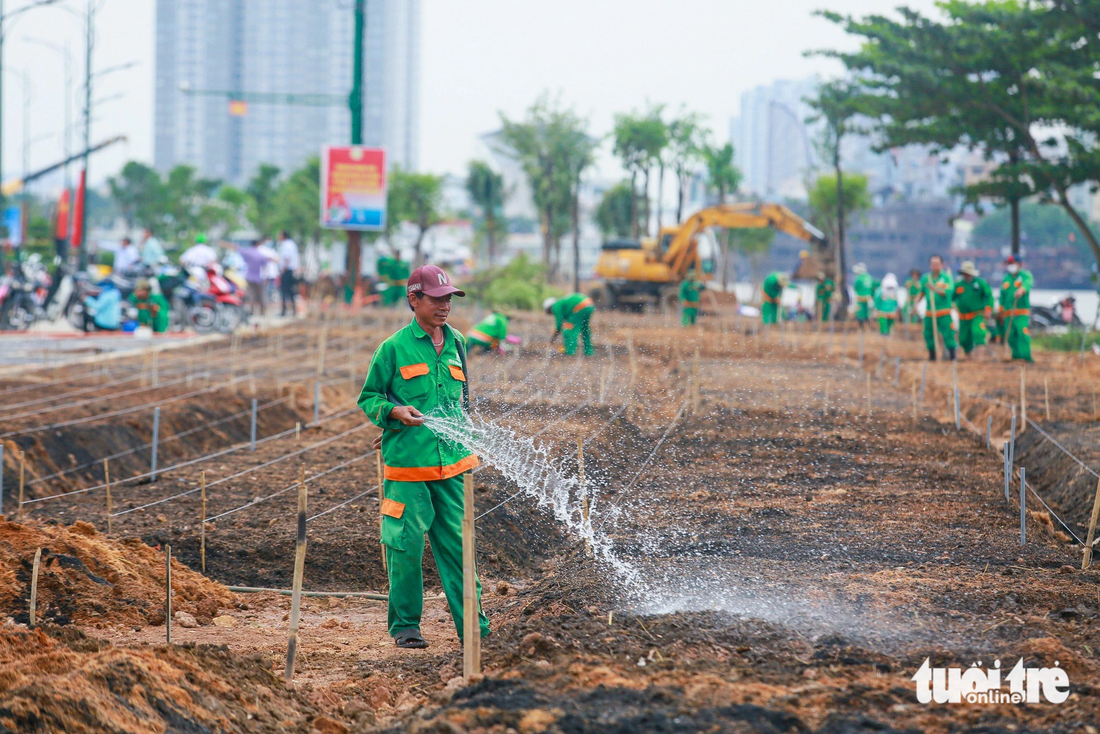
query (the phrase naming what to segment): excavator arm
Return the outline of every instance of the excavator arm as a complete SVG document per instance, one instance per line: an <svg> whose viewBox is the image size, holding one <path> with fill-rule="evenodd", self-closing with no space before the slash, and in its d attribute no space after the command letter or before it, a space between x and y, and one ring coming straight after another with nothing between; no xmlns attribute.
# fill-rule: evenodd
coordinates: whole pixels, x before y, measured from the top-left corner
<svg viewBox="0 0 1100 734"><path fill-rule="evenodd" d="M730 229L771 227L807 242L824 243L826 239L824 234L784 206L778 204L745 202L705 208L691 215L679 228L660 257L674 275L682 280L693 265L698 273L702 271L702 264L698 252L696 237L703 230L710 227L721 227Z"/></svg>

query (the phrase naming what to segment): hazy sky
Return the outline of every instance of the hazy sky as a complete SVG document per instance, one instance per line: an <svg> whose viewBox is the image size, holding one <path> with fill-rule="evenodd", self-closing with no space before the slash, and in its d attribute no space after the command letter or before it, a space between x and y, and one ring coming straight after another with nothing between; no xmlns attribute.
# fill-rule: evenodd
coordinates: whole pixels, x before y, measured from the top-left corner
<svg viewBox="0 0 1100 734"><path fill-rule="evenodd" d="M777 79L836 75L839 66L825 59L802 57L805 49L851 47L851 40L811 11L823 7L856 14L884 11L880 0L468 0L423 0L421 118L421 169L434 172L461 172L470 158L480 154L476 136L497 127L499 111L517 118L545 89L590 118L595 135L607 133L614 113L656 102L703 112L718 141L728 140L728 119L737 114L741 92ZM30 10L10 26L4 46L3 168L10 176L21 172L24 135L22 71L30 75L30 169L61 158L65 91L62 55L24 40L34 37L69 46L73 55L75 148L79 140L84 47L81 20L60 8ZM99 0L94 69L102 69L135 60L139 65L98 79L93 99L105 99L93 124L92 141L124 133L130 141L92 159L93 182L115 172L127 159L152 160L155 0ZM910 0L907 5L931 12L934 0ZM64 0L61 4L83 13L85 0ZM6 0L8 13L28 0ZM605 161L603 174L613 175L612 165Z"/></svg>

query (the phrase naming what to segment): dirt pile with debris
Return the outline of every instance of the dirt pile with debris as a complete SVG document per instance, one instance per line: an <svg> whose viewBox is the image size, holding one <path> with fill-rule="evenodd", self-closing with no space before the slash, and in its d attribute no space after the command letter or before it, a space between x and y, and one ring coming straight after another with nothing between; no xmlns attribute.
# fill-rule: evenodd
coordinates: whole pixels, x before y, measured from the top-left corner
<svg viewBox="0 0 1100 734"><path fill-rule="evenodd" d="M27 524L4 522L0 524L0 611L20 622L27 622L33 560L36 549L42 548L37 601L37 619L59 625L74 623L96 626L134 626L164 624L165 576L164 554L136 539L112 540L100 533L88 522L77 522L70 526ZM218 610L236 607L236 596L223 587L173 560L173 608L203 619L215 616Z"/></svg>
<svg viewBox="0 0 1100 734"><path fill-rule="evenodd" d="M1097 477L1034 428L1030 427L1016 438L1016 463L1027 468L1027 481L1075 532L1081 539L1085 538L1098 484ZM1100 426L1066 422L1043 425L1043 430L1060 443L1089 468L1100 467Z"/></svg>
<svg viewBox="0 0 1100 734"><path fill-rule="evenodd" d="M328 720L302 694L287 690L261 655L237 656L223 647L184 645L132 649L119 647L88 637L72 627L29 630L6 625L0 631L0 732L106 732L143 734L150 731L195 732L250 732L323 731Z"/></svg>

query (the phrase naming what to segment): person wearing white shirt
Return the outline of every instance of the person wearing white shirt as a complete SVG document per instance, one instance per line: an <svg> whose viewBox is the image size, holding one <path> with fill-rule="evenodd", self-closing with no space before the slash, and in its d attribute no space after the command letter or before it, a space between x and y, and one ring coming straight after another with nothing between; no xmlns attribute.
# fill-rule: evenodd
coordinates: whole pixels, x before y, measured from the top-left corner
<svg viewBox="0 0 1100 734"><path fill-rule="evenodd" d="M289 303L289 316L296 317L296 300L297 280L296 273L300 268L300 258L298 246L289 236L288 232L284 230L280 233L280 237L278 254L281 271L280 278L280 291L282 303L282 315L287 316Z"/></svg>
<svg viewBox="0 0 1100 734"><path fill-rule="evenodd" d="M140 261L140 254L136 244L135 246L129 237L121 239L121 246L115 254L113 266L113 272L122 273L128 270Z"/></svg>
<svg viewBox="0 0 1100 734"><path fill-rule="evenodd" d="M205 269L218 262L217 253L214 248L207 244L205 236L199 234L196 238L196 244L186 250L180 257L180 264L186 267L196 267Z"/></svg>
<svg viewBox="0 0 1100 734"><path fill-rule="evenodd" d="M146 228L141 249L141 261L152 268L167 262L167 257L164 249L157 238L153 234L152 229Z"/></svg>

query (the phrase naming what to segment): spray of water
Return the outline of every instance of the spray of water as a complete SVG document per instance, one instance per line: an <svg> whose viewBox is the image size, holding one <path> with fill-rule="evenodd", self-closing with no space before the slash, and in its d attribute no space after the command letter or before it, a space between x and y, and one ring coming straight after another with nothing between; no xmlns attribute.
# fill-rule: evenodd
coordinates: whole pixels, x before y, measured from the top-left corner
<svg viewBox="0 0 1100 734"><path fill-rule="evenodd" d="M582 483L577 476L566 468L564 459L553 456L548 445L537 444L534 438L521 436L506 427L478 418L435 413L425 415L425 425L443 440L477 454L480 460L495 467L503 476L515 484L520 492L535 500L540 508L547 509L570 536L587 543L596 559L611 570L616 580L628 589L637 589L641 585L638 570L615 553L611 539L594 527L593 519L600 512L597 488L589 481ZM588 517L583 512L587 501Z"/></svg>

